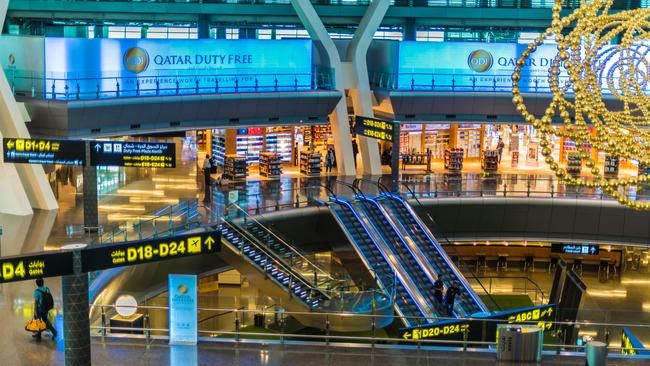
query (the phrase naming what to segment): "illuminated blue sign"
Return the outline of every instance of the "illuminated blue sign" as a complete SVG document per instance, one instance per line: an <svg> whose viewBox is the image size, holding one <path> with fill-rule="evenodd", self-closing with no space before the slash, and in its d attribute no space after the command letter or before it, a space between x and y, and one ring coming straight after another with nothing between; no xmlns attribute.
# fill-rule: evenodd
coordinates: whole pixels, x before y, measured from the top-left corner
<svg viewBox="0 0 650 366"><path fill-rule="evenodd" d="M197 313L198 309L197 302L197 277L194 275L178 275L170 274L168 278L169 312L169 335L170 343L175 344L196 344L198 339Z"/></svg>
<svg viewBox="0 0 650 366"><path fill-rule="evenodd" d="M215 40L211 39L189 40L110 39L45 38L45 53L46 93L51 95L100 94L96 97L132 96L152 94L195 94L200 93L310 89L312 81L312 40Z"/></svg>
<svg viewBox="0 0 650 366"><path fill-rule="evenodd" d="M445 42L418 42L408 41L399 43L399 59L397 85L397 89L426 90L488 91L507 92L512 91L512 76L518 59L523 51L527 48L527 44L507 43ZM557 54L557 46L553 44L542 44L531 54L521 72L520 89L524 92L549 92L548 71L552 65ZM609 85L617 91L621 71L615 46L605 46L600 49L595 64L605 94L612 94ZM650 57L650 47L643 45L638 45L630 48L633 59L642 60L637 67L643 68L646 58ZM647 91L647 74L638 74L637 80L642 89ZM568 74L560 67L560 79L562 83L568 80Z"/></svg>
<svg viewBox="0 0 650 366"><path fill-rule="evenodd" d="M597 255L599 252L599 246L591 244L563 244L553 243L551 247L551 253L559 253L575 255Z"/></svg>

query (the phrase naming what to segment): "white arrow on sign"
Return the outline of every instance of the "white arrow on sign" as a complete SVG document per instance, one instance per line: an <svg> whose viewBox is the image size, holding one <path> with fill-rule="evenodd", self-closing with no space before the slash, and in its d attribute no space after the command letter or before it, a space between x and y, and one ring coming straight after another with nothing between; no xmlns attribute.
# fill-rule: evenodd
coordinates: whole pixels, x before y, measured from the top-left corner
<svg viewBox="0 0 650 366"><path fill-rule="evenodd" d="M96 151L98 152L100 151L102 146L101 145L100 143L97 143L95 146Z"/></svg>

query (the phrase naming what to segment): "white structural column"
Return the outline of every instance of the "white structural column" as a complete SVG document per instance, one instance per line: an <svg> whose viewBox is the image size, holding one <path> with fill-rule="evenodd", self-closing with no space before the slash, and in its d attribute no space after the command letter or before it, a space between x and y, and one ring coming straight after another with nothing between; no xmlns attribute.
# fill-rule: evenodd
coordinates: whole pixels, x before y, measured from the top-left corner
<svg viewBox="0 0 650 366"><path fill-rule="evenodd" d="M13 164L5 164L0 158L0 213L24 216L33 214L28 198L24 190L17 172ZM0 29L2 29L8 5L8 0L0 0ZM0 116L0 126L6 124L5 116ZM1 142L0 144L0 154L4 151ZM3 136L2 129L0 129L0 141ZM0 92L5 93L2 89Z"/></svg>
<svg viewBox="0 0 650 366"><path fill-rule="evenodd" d="M51 188L47 181L42 165L24 165L14 166L10 164L0 163L0 171L6 170L6 174L0 174L4 176L0 180L11 180L6 182L12 186L10 190L6 190L1 186L3 198L0 202L0 210L6 210L5 197L11 192L15 194L13 198L15 202L11 203L8 212L16 210L16 214L28 214L24 208L23 197L26 196L31 207L46 210L58 209L58 205ZM24 120L3 70L0 70L0 135L12 137L30 138L29 133ZM6 16L8 1L0 0L0 28L1 30ZM17 171L18 179L10 178L6 175L13 177ZM17 209L11 209L15 205Z"/></svg>
<svg viewBox="0 0 650 366"><path fill-rule="evenodd" d="M313 41L320 44L329 61L329 66L333 69L335 88L344 93L346 88L346 76L344 72L338 51L313 6L309 0L291 0L292 4L298 16L310 35ZM338 174L342 176L355 176L356 172L348 121L347 112L347 105L345 95L343 96L336 106L334 112L329 116L333 135L336 154Z"/></svg>
<svg viewBox="0 0 650 366"><path fill-rule="evenodd" d="M346 62L350 63L354 83L350 89L350 95L352 99L354 111L355 115L370 117L374 116L367 66L367 52L374 35L385 15L390 4L390 0L373 0L363 17L355 33L352 41L347 50L346 57ZM363 163L363 175L381 175L381 164L378 144L376 139L359 136L359 148Z"/></svg>

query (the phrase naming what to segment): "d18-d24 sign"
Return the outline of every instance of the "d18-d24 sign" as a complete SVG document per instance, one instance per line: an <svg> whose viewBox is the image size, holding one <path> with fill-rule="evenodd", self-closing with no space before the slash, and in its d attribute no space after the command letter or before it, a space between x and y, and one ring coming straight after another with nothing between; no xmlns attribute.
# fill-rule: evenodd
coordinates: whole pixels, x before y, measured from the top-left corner
<svg viewBox="0 0 650 366"><path fill-rule="evenodd" d="M180 258L190 256L219 252L221 248L221 239L219 230L165 238L118 243L88 248L82 251L82 272L89 272L111 268L159 261Z"/></svg>
<svg viewBox="0 0 650 366"><path fill-rule="evenodd" d="M393 140L393 122L385 121L373 118L359 116L355 116L355 134L385 141L392 142Z"/></svg>

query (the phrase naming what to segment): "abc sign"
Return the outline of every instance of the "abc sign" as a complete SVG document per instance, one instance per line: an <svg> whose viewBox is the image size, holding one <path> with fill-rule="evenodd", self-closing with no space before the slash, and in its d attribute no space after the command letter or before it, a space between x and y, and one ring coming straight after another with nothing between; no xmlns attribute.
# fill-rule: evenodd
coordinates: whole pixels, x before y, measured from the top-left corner
<svg viewBox="0 0 650 366"><path fill-rule="evenodd" d="M484 72L488 71L491 67L493 63L493 59L491 54L488 51L481 49L473 51L469 54L468 59L468 66L473 70L477 72Z"/></svg>
<svg viewBox="0 0 650 366"><path fill-rule="evenodd" d="M147 69L149 62L149 56L147 52L143 49L139 47L133 47L126 51L123 58L123 63L126 69L132 72L137 73L143 72Z"/></svg>

